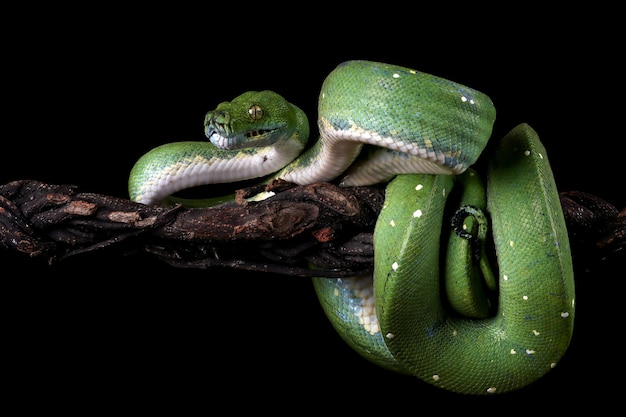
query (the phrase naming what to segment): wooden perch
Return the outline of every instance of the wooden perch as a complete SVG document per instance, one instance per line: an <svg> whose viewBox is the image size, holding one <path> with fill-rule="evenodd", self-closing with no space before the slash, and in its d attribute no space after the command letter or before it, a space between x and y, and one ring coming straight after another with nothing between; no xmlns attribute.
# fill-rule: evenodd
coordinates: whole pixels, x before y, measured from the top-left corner
<svg viewBox="0 0 626 417"><path fill-rule="evenodd" d="M147 206L124 199L91 193L80 193L75 185L53 185L24 179L0 186L0 247L44 259L49 263L56 262L88 252L105 249L128 253L146 252L176 267L207 268L216 266L302 276L344 277L371 273L373 266L373 228L384 199L384 187L339 187L329 183L319 183L301 186L280 182L271 183L268 189L277 193L271 198L257 202L246 202L243 197L258 190L240 190L239 197L235 202L208 208L196 208ZM584 257L585 262L593 262L626 253L626 210L617 210L612 204L592 195L574 191L560 194L575 257Z"/></svg>
<svg viewBox="0 0 626 417"><path fill-rule="evenodd" d="M619 210L612 204L592 194L576 191L560 192L560 199L566 222L574 259L581 265L590 265L619 258L626 259L626 207Z"/></svg>
<svg viewBox="0 0 626 417"><path fill-rule="evenodd" d="M69 185L52 185L34 181L15 181L0 187L0 245L34 257L47 258L48 262L55 262L87 252L113 247L125 253L143 251L150 253L170 264L181 267L205 268L219 266L305 276L348 276L370 272L374 263L371 232L384 198L384 189L379 187L338 187L327 182L296 187L282 182L272 184L269 189L278 193L270 199L252 203L241 202L206 208L195 208L147 206L124 199L90 193L79 193L77 187ZM313 271L309 263L319 269Z"/></svg>

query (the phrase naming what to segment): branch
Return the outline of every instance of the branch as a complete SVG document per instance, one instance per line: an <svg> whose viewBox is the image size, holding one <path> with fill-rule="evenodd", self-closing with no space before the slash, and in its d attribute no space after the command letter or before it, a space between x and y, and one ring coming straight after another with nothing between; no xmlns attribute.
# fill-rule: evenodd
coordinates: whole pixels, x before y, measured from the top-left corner
<svg viewBox="0 0 626 417"><path fill-rule="evenodd" d="M253 188L240 190L235 202L208 208L196 208L147 206L124 199L91 193L80 193L75 185L53 185L23 179L0 186L0 247L54 263L77 255L104 249L124 254L145 252L173 266L184 268L208 268L216 266L300 276L346 277L370 273L373 269L373 228L384 199L384 187L339 187L329 183L319 183L302 186L281 182L270 183L268 190L276 193L273 197L257 202L246 202L244 196L258 192ZM618 210L611 204L591 194L574 191L561 193L561 201L567 223L574 258L587 265L624 255L626 251L626 209Z"/></svg>
<svg viewBox="0 0 626 417"><path fill-rule="evenodd" d="M581 265L589 266L626 257L626 207L619 210L612 204L594 195L578 191L560 192L560 199L566 222L574 259Z"/></svg>
<svg viewBox="0 0 626 417"><path fill-rule="evenodd" d="M57 262L84 253L109 248L124 253L147 252L168 263L180 267L204 268L219 266L305 276L349 276L371 272L373 256L371 232L384 197L384 189L375 187L340 187L327 183L296 186L282 182L272 183L267 190L276 192L276 196L262 201L249 203L242 200L247 191L241 189L239 201L208 208L196 208L147 206L124 199L91 193L79 193L76 186L47 184L35 181L13 181L0 187L0 246L53 262Z"/></svg>

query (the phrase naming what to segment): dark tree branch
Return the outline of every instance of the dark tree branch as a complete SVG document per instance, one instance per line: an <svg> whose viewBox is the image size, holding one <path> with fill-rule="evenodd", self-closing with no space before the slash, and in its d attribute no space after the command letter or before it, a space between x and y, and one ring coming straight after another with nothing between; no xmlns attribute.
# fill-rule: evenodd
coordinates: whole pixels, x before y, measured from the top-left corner
<svg viewBox="0 0 626 417"><path fill-rule="evenodd" d="M173 266L184 268L199 268L222 267L303 276L343 277L371 273L373 266L373 228L384 199L384 187L338 187L327 182L301 186L280 182L271 183L268 189L277 193L271 198L257 202L247 202L244 197L259 191L253 188L240 190L236 202L208 208L195 208L147 206L119 198L91 193L79 193L76 186L47 184L23 179L0 186L0 247L44 259L51 263L105 248L126 254L145 252ZM574 191L561 193L561 199L575 258L591 263L623 255L626 251L626 212L593 195Z"/></svg>
<svg viewBox="0 0 626 417"><path fill-rule="evenodd" d="M568 228L568 232L573 253L581 265L592 265L609 259L626 258L626 207L619 210L612 204L592 194L576 191L560 192L561 203Z"/></svg>
<svg viewBox="0 0 626 417"><path fill-rule="evenodd" d="M384 197L384 189L375 187L339 187L326 183L297 186L280 182L271 184L269 190L277 193L274 197L258 202L247 203L242 200L245 190L241 191L238 203L199 209L189 209L179 206L168 208L140 204L124 199L90 193L79 193L76 186L47 184L35 181L16 181L0 186L0 246L53 262L57 262L79 254L112 247L124 253L147 252L170 264L180 267L204 268L217 266L274 272L292 275L341 277L371 272L373 255L371 232ZM318 268L315 272L308 263Z"/></svg>

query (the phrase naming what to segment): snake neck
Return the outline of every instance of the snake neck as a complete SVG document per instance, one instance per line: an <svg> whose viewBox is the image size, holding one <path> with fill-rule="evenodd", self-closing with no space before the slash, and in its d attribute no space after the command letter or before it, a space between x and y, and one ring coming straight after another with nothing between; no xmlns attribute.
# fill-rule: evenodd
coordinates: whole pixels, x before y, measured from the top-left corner
<svg viewBox="0 0 626 417"><path fill-rule="evenodd" d="M341 140L342 138L331 135L326 135L324 140L319 140L310 148L290 164L276 174L276 178L281 178L287 181L301 185L319 182L328 182L333 180L346 170L350 164L354 161L361 151L362 143L355 142L351 141Z"/></svg>
<svg viewBox="0 0 626 417"><path fill-rule="evenodd" d="M267 176L288 164L302 152L303 146L299 141L288 140L278 142L273 146L237 151L219 150L209 143L201 142L179 142L157 147L140 159L133 169L131 176L130 189L131 200L145 204L159 204L173 194L182 190L198 186L242 181Z"/></svg>

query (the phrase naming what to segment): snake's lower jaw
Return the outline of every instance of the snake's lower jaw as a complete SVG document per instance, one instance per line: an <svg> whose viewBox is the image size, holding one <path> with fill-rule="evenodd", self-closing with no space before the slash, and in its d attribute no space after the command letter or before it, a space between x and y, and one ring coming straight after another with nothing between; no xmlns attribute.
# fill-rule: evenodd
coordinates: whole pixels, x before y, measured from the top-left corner
<svg viewBox="0 0 626 417"><path fill-rule="evenodd" d="M214 130L210 130L212 131L207 130L205 133L206 136L213 145L220 149L228 149L227 143L228 139L223 136L219 134Z"/></svg>

